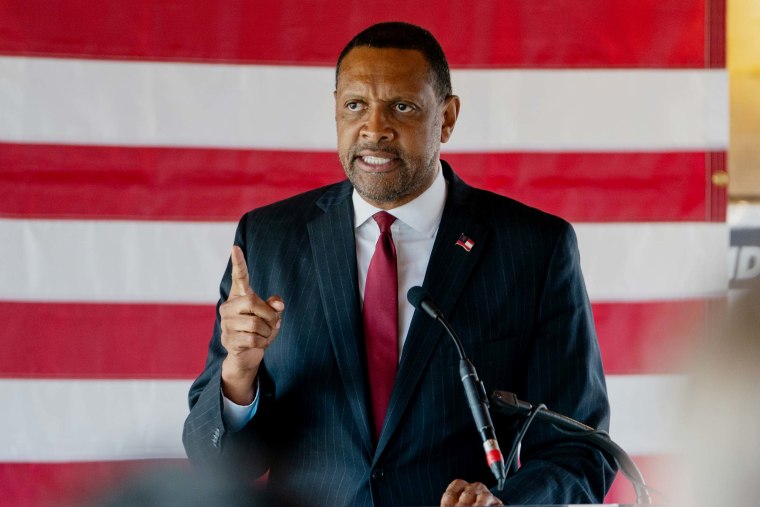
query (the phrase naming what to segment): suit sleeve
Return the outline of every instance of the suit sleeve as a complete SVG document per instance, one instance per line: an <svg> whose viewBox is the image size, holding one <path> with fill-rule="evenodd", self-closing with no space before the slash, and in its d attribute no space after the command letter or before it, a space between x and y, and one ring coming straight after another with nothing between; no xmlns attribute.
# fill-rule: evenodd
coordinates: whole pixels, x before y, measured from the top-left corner
<svg viewBox="0 0 760 507"><path fill-rule="evenodd" d="M229 432L225 426L222 415L223 403L221 392L221 365L227 353L221 343L220 315L219 310L221 304L227 300L231 285L231 264L229 260L220 285L220 298L217 304L215 321L204 370L194 382L189 390L189 404L190 412L185 421L183 432L183 443L189 459L196 464L226 464L232 467L242 461L246 461L247 466L253 466L252 474L265 472L264 460L261 455L255 455L247 449L254 446L254 436L262 421L252 421L240 432ZM245 243L247 215L240 220L234 242L246 252ZM261 395L257 411L262 409L261 399L268 397ZM260 378L266 375L263 366L260 371ZM268 384L260 379L260 386ZM266 418L254 416L254 420ZM259 394L265 389L261 388Z"/></svg>
<svg viewBox="0 0 760 507"><path fill-rule="evenodd" d="M603 370L589 302L582 276L576 238L571 226L567 223L556 241L540 296L534 334L527 364L528 377L523 392L517 393L519 397L533 404L544 403L548 408L600 429L608 430L610 413ZM572 441L547 423L534 422L521 444L521 467L515 475L509 478L503 491L494 491L504 502L515 504L552 504L601 503L615 474L615 467L602 453L585 444Z"/></svg>

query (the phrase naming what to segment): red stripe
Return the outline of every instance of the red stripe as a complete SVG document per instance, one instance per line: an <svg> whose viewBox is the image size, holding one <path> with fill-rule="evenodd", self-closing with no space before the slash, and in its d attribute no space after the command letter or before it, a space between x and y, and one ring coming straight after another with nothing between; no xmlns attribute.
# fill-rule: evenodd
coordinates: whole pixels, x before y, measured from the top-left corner
<svg viewBox="0 0 760 507"><path fill-rule="evenodd" d="M0 377L107 378L193 378L202 371L215 316L213 305L42 303L25 303L1 302L0 307L0 320L3 324L5 337L15 337L15 342L0 354Z"/></svg>
<svg viewBox="0 0 760 507"><path fill-rule="evenodd" d="M605 374L663 373L683 371L692 354L705 339L710 325L720 316L723 300L687 300L685 301L621 303L593 303L593 311L605 370Z"/></svg>
<svg viewBox="0 0 760 507"><path fill-rule="evenodd" d="M13 0L0 3L0 53L22 55L113 58L334 65L339 52L352 36L371 23L390 19L410 21L427 27L439 38L453 66L492 67L701 67L721 63L714 58L705 28L706 12L705 0L646 0L627 2L557 0L550 3L527 0L479 2L476 7L456 1L444 2L430 0L348 3L343 1L269 0L252 3L242 0L218 1L197 0L184 2L137 0L125 4L120 0L49 2ZM720 12L720 2L710 2L710 13Z"/></svg>
<svg viewBox="0 0 760 507"><path fill-rule="evenodd" d="M186 468L186 460L143 460L135 461L84 462L72 463L0 463L0 484L2 491L0 498L0 507L14 507L23 506L27 507L61 505L85 505L109 491L114 489L127 478L139 473L168 466Z"/></svg>
<svg viewBox="0 0 760 507"><path fill-rule="evenodd" d="M575 222L662 221L709 221L714 219L704 195L710 188L708 164L712 154L701 152L679 152L675 153L528 153L444 154L443 156L468 183L508 196Z"/></svg>
<svg viewBox="0 0 760 507"><path fill-rule="evenodd" d="M726 0L707 0L707 15L706 24L708 35L707 41L709 46L706 49L706 66L714 68L724 68L726 65Z"/></svg>
<svg viewBox="0 0 760 507"><path fill-rule="evenodd" d="M0 355L0 378L194 378L202 370L213 325L214 305L126 304L22 302L1 302L0 317L6 337L20 337ZM703 337L705 324L710 314L711 301L696 300L679 302L594 304L593 308L606 374L675 372Z"/></svg>
<svg viewBox="0 0 760 507"><path fill-rule="evenodd" d="M180 148L137 148L69 145L39 145L0 143L0 216L48 218L199 220L236 220L249 209L344 178L336 153ZM535 153L443 154L467 183L507 195L575 222L600 221L722 221L724 211L715 214L713 202L723 210L726 188L713 188L710 182L710 172L725 169L725 153L682 152L678 153ZM717 198L707 199L711 191Z"/></svg>

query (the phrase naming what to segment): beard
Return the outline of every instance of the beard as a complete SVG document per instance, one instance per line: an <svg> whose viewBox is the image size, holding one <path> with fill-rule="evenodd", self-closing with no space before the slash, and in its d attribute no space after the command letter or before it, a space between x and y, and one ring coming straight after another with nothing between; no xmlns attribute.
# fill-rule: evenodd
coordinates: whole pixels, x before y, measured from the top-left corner
<svg viewBox="0 0 760 507"><path fill-rule="evenodd" d="M340 157L346 175L360 196L372 203L396 203L411 195L415 197L421 194L431 184L437 168L437 152L433 152L429 160L410 157L400 149L380 144L369 143L361 145L353 145L346 154ZM390 172L374 173L364 171L356 166L358 155L363 150L380 151L394 155L396 168Z"/></svg>

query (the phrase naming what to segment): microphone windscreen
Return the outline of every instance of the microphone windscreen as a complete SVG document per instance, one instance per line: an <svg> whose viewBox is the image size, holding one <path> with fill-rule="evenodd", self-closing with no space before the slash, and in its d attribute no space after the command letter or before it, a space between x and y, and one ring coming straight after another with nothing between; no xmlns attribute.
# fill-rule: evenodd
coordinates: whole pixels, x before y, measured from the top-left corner
<svg viewBox="0 0 760 507"><path fill-rule="evenodd" d="M429 298L427 291L421 286L413 286L408 290L407 294L407 298L410 304L411 304L416 308L422 310L420 306L422 301Z"/></svg>

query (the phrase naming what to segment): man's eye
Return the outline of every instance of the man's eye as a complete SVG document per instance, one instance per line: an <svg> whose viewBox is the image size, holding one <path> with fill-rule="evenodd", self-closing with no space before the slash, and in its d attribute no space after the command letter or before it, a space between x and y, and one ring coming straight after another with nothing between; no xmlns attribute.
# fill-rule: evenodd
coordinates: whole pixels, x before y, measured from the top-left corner
<svg viewBox="0 0 760 507"><path fill-rule="evenodd" d="M357 111L361 110L361 104L358 102L349 102L346 106L346 108L350 111Z"/></svg>
<svg viewBox="0 0 760 507"><path fill-rule="evenodd" d="M399 112L405 113L413 110L412 106L408 104L402 103L398 103L394 105L394 108Z"/></svg>

